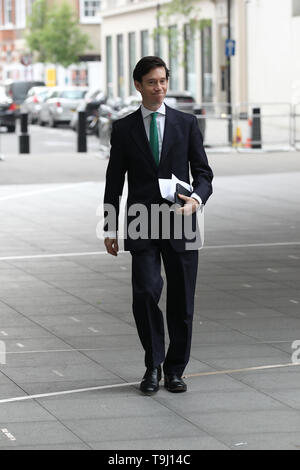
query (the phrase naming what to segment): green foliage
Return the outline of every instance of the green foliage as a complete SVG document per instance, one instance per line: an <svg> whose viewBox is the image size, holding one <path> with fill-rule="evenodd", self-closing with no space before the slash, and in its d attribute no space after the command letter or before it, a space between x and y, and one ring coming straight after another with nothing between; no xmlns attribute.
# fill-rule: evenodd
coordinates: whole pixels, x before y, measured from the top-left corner
<svg viewBox="0 0 300 470"><path fill-rule="evenodd" d="M81 32L71 7L68 3L64 2L60 5L55 5L52 7L47 7L47 0L36 0L33 5L32 15L28 19L29 32L26 37L27 43L31 51L36 53L39 61L56 63L66 67L74 63L78 63L79 57L90 45L88 36Z"/></svg>
<svg viewBox="0 0 300 470"><path fill-rule="evenodd" d="M170 52L172 57L178 56L181 46L185 57L191 40L195 39L197 32L200 32L204 28L211 25L211 19L200 19L200 10L199 3L195 0L172 0L168 3L161 5L157 12L157 21L158 25L154 32L154 37L161 36L166 36L170 45ZM189 33L188 35L180 35L176 28L172 27L182 21L183 19ZM180 37L182 37L182 41L180 41Z"/></svg>
<svg viewBox="0 0 300 470"><path fill-rule="evenodd" d="M42 37L44 28L45 28L47 21L48 9L46 0L36 0L34 4L33 3L32 15L28 17L27 22L27 26L30 32L26 34L26 40L30 51L35 52L39 61L44 62L46 61L46 51L44 50Z"/></svg>

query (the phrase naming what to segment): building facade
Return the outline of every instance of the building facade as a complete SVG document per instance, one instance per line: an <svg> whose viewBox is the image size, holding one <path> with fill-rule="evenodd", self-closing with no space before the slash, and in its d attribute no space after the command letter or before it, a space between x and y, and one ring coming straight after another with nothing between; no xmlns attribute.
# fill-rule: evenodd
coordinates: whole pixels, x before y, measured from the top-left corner
<svg viewBox="0 0 300 470"><path fill-rule="evenodd" d="M135 93L132 81L132 73L135 63L144 55L160 55L169 66L171 72L169 85L170 89L179 91L186 90L190 91L198 102L225 102L227 77L226 70L225 42L227 37L227 0L194 0L195 8L193 13L203 22L200 30L191 30L189 23L185 17L176 14L169 16L167 21L161 13L169 0L102 0L102 36L104 67L104 79L108 95L124 97ZM246 101L247 93L244 50L246 46L245 9L245 0L232 0L232 31L239 44L236 55L232 60L232 79L234 83L234 99ZM159 27L163 27L164 31L158 36Z"/></svg>
<svg viewBox="0 0 300 470"><path fill-rule="evenodd" d="M80 57L80 63L72 65L66 70L62 67L56 67L51 64L33 64L32 59L25 41L26 25L26 18L31 14L33 5L35 0L0 0L0 82L4 83L7 79L20 80L44 80L50 85L62 85L66 84L83 85L88 85L92 88L97 88L101 87L100 79L101 73L101 44L100 40L101 20L100 12L101 0L92 1L88 0L66 0L72 7L76 13L80 29L89 35L92 46L90 50L85 51L84 55ZM49 6L59 2L54 0L48 0Z"/></svg>
<svg viewBox="0 0 300 470"><path fill-rule="evenodd" d="M260 102L271 102L300 103L300 63L299 56L300 34L300 0L250 0L247 4L248 32L247 40L248 48L248 87L249 101Z"/></svg>

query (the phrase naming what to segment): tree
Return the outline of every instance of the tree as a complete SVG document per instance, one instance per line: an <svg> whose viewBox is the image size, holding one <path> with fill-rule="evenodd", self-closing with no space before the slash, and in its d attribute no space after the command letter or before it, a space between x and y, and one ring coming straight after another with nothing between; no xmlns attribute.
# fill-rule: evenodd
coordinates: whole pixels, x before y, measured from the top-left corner
<svg viewBox="0 0 300 470"><path fill-rule="evenodd" d="M33 11L31 16L28 21L30 31L27 35L26 40L31 51L37 53L39 62L50 62L67 67L71 64L79 62L79 56L90 46L89 37L80 31L78 24L71 6L65 2L60 6L56 5L49 7L46 0L37 0L33 5Z"/></svg>
<svg viewBox="0 0 300 470"><path fill-rule="evenodd" d="M154 37L165 36L167 37L170 45L170 51L171 57L176 57L180 54L180 50L182 47L184 54L182 55L186 58L190 41L194 40L196 33L201 31L204 28L211 25L211 20L200 18L200 7L195 0L171 0L170 2L160 5L157 11L157 27L154 31ZM179 35L176 28L172 26L182 23L183 19L188 34Z"/></svg>
<svg viewBox="0 0 300 470"><path fill-rule="evenodd" d="M27 25L29 29L29 33L26 34L26 41L29 48L31 52L35 52L38 62L46 62L47 57L47 53L44 49L43 38L43 32L46 26L48 14L47 4L46 0L36 0L33 5L32 11L32 15L28 17L28 21Z"/></svg>

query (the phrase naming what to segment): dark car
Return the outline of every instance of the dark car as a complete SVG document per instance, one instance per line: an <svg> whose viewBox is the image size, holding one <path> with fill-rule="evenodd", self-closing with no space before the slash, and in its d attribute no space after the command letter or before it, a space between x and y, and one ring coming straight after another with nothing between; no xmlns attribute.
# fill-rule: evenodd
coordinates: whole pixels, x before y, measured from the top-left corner
<svg viewBox="0 0 300 470"><path fill-rule="evenodd" d="M12 99L7 96L3 87L1 87L0 90L0 127L6 127L8 132L15 132L16 126L16 109L15 105L12 100Z"/></svg>
<svg viewBox="0 0 300 470"><path fill-rule="evenodd" d="M45 83L41 81L16 81L10 80L5 83L5 87L6 93L12 100L16 107L16 114L19 115L20 113L20 108L21 104L25 101L28 92L32 87L41 86L45 86Z"/></svg>

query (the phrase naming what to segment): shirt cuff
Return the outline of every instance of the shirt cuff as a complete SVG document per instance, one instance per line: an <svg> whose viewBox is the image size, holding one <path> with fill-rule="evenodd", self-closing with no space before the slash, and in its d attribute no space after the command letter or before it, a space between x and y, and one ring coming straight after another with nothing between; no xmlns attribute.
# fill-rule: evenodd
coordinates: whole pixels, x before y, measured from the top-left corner
<svg viewBox="0 0 300 470"><path fill-rule="evenodd" d="M200 206L202 205L202 200L199 195L194 192L195 193L192 193L190 197L194 198L195 199L199 202Z"/></svg>
<svg viewBox="0 0 300 470"><path fill-rule="evenodd" d="M117 232L115 231L116 232L112 231L105 231L104 233L103 231L103 236L104 238L117 239Z"/></svg>

